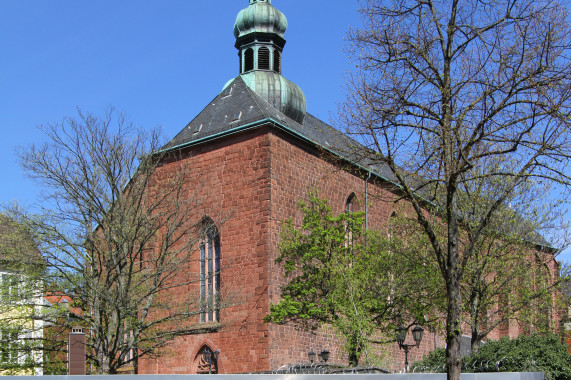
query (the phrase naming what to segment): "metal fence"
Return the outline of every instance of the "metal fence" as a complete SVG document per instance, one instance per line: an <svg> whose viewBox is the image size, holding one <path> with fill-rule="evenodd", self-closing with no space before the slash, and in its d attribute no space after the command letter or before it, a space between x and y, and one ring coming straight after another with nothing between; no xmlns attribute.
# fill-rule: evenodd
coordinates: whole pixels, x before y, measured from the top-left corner
<svg viewBox="0 0 571 380"><path fill-rule="evenodd" d="M232 375L122 375L112 377L117 380L206 380L208 377L215 376L217 380L245 380L255 378L255 380L446 380L446 374L354 374L347 373L343 374L254 374ZM541 373L462 373L462 380L544 380L544 375ZM91 375L93 376L49 376L49 380L109 380L109 376ZM6 376L1 380L39 380L39 377L31 376Z"/></svg>
<svg viewBox="0 0 571 380"><path fill-rule="evenodd" d="M532 356L528 360L522 363L521 361L513 358L503 358L499 360L464 362L462 365L462 372L473 373L485 373L506 371L506 369L524 371L537 369L536 362ZM446 365L444 364L440 366L434 366L422 367L414 364L410 372L415 373L431 372L436 373L446 373Z"/></svg>

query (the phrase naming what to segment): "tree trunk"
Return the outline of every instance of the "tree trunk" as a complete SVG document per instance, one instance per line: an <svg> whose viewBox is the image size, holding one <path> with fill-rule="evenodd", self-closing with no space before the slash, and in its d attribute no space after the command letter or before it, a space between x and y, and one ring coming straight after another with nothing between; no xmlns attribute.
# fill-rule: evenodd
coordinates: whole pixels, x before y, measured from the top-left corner
<svg viewBox="0 0 571 380"><path fill-rule="evenodd" d="M447 332L446 362L447 368L447 380L460 380L462 360L461 355L461 346L460 311L461 301L458 283L455 278L450 280L447 285L449 298L448 299Z"/></svg>
<svg viewBox="0 0 571 380"><path fill-rule="evenodd" d="M446 269L446 281L448 301L447 304L447 321L446 328L447 336L446 359L448 380L460 380L462 363L461 352L461 323L462 301L460 282L461 274L459 260L459 227L458 229L456 186L455 181L449 179L447 200L448 234L447 256ZM448 167L452 167L452 160L449 156ZM453 151L449 147L449 152Z"/></svg>

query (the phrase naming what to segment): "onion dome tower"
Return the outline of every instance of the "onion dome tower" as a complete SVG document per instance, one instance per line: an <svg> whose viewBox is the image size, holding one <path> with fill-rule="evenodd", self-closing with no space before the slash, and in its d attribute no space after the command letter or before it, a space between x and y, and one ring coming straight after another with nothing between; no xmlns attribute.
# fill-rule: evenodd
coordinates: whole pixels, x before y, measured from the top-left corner
<svg viewBox="0 0 571 380"><path fill-rule="evenodd" d="M234 34L236 38L235 47L239 50L240 74L247 86L287 116L301 124L306 114L306 102L304 94L298 86L281 75L281 58L285 43L284 34L287 28L287 20L284 14L272 6L271 0L249 0L249 6L238 13L234 28Z"/></svg>

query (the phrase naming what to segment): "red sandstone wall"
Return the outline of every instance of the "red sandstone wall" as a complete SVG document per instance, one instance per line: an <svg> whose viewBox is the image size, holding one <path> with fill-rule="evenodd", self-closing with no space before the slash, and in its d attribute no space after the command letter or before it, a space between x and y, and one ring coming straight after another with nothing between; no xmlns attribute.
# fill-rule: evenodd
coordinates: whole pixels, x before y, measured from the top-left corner
<svg viewBox="0 0 571 380"><path fill-rule="evenodd" d="M332 352L330 362L346 363L346 355L334 331L327 327L313 333L296 329L292 326L267 325L263 321L269 310L269 303L279 301L280 288L284 283L283 270L275 263L282 221L292 217L299 223L302 217L296 205L300 198L305 199L309 190L318 189L321 196L329 200L334 212L343 212L347 198L355 192L357 209L365 210L365 178L360 174L352 174L324 159L321 154L301 145L289 136L277 131L263 128L237 135L193 149L185 160L191 165L195 174L204 181L188 191L189 198L196 190L204 199L196 213L197 217L209 216L216 222L227 220L220 227L222 266L229 266L221 274L222 293L234 293L236 305L221 312L221 328L216 332L180 337L164 351L159 359L140 359L139 373L179 374L196 372L198 352L205 343L213 350L220 350L218 373L240 373L276 369L283 365L307 361L307 352L312 349L317 352L325 348ZM389 188L369 184L369 224L371 228L383 229L393 210L395 198ZM409 362L417 361L436 347L444 347L443 339L426 332L421 347L410 351ZM383 352L390 361L383 363L386 368L399 369L404 361L404 353L394 344L377 348L379 353ZM157 176L159 182L165 180L178 169L179 164L174 163L163 166ZM504 334L517 335L517 326L509 324ZM501 335L499 330L489 338ZM191 270L198 271L197 263Z"/></svg>
<svg viewBox="0 0 571 380"><path fill-rule="evenodd" d="M365 175L361 173L351 174L325 159L323 153L309 151L290 137L280 132L273 132L271 136L271 242L272 252L268 263L271 283L269 289L271 302L275 303L279 301L280 288L285 282L282 268L274 262L277 257L282 222L290 217L294 218L294 222L301 223L301 214L297 207L298 199L307 199L307 193L312 190L318 190L321 197L328 199L334 213L340 213L344 211L347 199L353 192L356 196L356 204L359 211L365 211ZM314 333L299 330L290 325L280 326L272 324L270 330L271 368L278 368L289 363L307 362L307 353L312 348L316 353L325 348L332 352L330 362L347 364L347 354L343 351L341 342L330 327ZM383 229L394 209L395 196L386 188L369 184L369 228ZM409 362L419 359L434 348L434 337L427 332L420 348L411 350ZM391 368L396 363L404 363L404 354L396 345L379 348L387 352L387 356L394 359L384 365Z"/></svg>
<svg viewBox="0 0 571 380"><path fill-rule="evenodd" d="M221 311L221 327L218 332L198 335L190 335L178 338L164 351L159 359L140 359L139 373L151 373L172 374L195 373L198 351L206 342L212 350L221 350L218 367L220 374L261 370L269 368L268 327L261 322L268 310L267 279L268 227L270 199L268 178L269 146L268 136L257 131L232 137L222 142L216 142L193 150L191 156L185 158L193 169L193 174L204 180L203 184L197 183L193 189L189 188L187 197L196 196L196 187L200 187L197 195L204 198L196 211L197 219L207 214L217 223L226 220L220 227L221 258L223 270L221 274L221 292L233 294L235 306ZM159 182L167 178L180 167L176 162L162 167L157 175ZM191 270L198 272L198 261Z"/></svg>

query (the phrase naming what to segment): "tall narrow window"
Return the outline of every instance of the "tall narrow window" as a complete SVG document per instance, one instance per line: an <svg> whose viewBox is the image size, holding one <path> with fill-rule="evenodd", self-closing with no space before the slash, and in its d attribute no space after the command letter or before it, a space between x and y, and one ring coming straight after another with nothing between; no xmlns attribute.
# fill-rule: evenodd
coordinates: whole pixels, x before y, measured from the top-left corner
<svg viewBox="0 0 571 380"><path fill-rule="evenodd" d="M273 71L277 73L281 73L281 56L279 51L278 50L274 50L273 57L274 55L274 59L273 66L274 64Z"/></svg>
<svg viewBox="0 0 571 380"><path fill-rule="evenodd" d="M345 213L350 213L354 212L354 201L355 195L353 192L348 198L346 202L345 209ZM353 244L353 237L351 228L347 225L346 228L346 233L345 237L346 243L345 243L347 248L351 248L352 250Z"/></svg>
<svg viewBox="0 0 571 380"><path fill-rule="evenodd" d="M265 47L261 47L258 51L258 69L263 70L270 70L270 53L269 49Z"/></svg>
<svg viewBox="0 0 571 380"><path fill-rule="evenodd" d="M345 208L345 212L348 213L353 212L354 205L355 193L352 193L348 198L346 202Z"/></svg>
<svg viewBox="0 0 571 380"><path fill-rule="evenodd" d="M244 56L244 72L252 71L254 68L254 52L252 48L249 48L245 51Z"/></svg>
<svg viewBox="0 0 571 380"><path fill-rule="evenodd" d="M204 221L204 230L203 241L200 248L200 285L201 307L201 322L213 322L219 320L220 280L220 240L218 232L211 220Z"/></svg>

